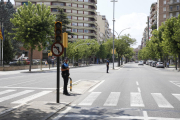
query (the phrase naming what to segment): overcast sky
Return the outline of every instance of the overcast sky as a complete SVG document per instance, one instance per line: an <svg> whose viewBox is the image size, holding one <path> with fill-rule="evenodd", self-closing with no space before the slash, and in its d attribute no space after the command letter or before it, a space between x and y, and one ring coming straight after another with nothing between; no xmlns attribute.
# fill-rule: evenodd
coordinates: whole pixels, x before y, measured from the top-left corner
<svg viewBox="0 0 180 120"><path fill-rule="evenodd" d="M137 41L137 44L133 46L134 48L141 44L141 41L144 28L146 27L147 17L150 13L150 7L152 3L157 2L157 0L117 0L119 1L115 3L115 21L116 19L115 26L115 32L116 30L119 34L123 29L131 27L130 28L132 29L128 29L124 31L123 31L121 35L126 34L130 34L133 39L134 37ZM97 12L100 12L101 15L105 15L108 21L109 21L110 27L113 31L113 21L112 23L113 15L113 3L110 1L112 0L97 0ZM14 5L14 0L12 0L11 1ZM117 36L116 32L115 35Z"/></svg>

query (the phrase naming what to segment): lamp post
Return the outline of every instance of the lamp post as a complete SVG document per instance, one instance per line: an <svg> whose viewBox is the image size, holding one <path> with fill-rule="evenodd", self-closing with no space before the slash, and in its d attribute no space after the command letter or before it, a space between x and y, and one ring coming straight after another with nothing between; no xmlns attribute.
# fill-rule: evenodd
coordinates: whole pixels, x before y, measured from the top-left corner
<svg viewBox="0 0 180 120"><path fill-rule="evenodd" d="M130 29L131 28L126 28L122 30L119 34L115 31L117 33L118 37L119 38L121 34L124 30Z"/></svg>
<svg viewBox="0 0 180 120"><path fill-rule="evenodd" d="M114 21L115 23L114 14L115 6L115 2L119 2L116 0L111 0L112 3L113 1L113 70L114 68Z"/></svg>

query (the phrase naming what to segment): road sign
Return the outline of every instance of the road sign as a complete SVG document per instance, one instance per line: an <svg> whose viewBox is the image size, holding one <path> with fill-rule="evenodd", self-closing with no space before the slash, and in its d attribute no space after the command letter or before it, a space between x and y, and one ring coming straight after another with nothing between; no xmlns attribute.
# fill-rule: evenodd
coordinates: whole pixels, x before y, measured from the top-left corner
<svg viewBox="0 0 180 120"><path fill-rule="evenodd" d="M64 48L62 44L57 42L53 43L53 44L51 48L52 54L55 56L61 56L63 54L64 50Z"/></svg>

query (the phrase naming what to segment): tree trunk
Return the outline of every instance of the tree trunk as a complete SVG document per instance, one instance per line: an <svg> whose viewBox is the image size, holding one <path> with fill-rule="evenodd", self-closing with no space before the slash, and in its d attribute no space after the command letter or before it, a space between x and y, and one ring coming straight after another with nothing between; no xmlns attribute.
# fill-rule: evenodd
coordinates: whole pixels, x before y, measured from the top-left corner
<svg viewBox="0 0 180 120"><path fill-rule="evenodd" d="M176 67L176 71L177 69L177 56L175 59Z"/></svg>
<svg viewBox="0 0 180 120"><path fill-rule="evenodd" d="M118 54L118 68L120 65L120 56Z"/></svg>
<svg viewBox="0 0 180 120"><path fill-rule="evenodd" d="M31 47L31 55L29 68L29 72L31 72L32 59L33 55L33 49Z"/></svg>
<svg viewBox="0 0 180 120"><path fill-rule="evenodd" d="M178 66L179 70L177 71L180 71L180 54L179 52L178 59Z"/></svg>
<svg viewBox="0 0 180 120"><path fill-rule="evenodd" d="M121 65L123 65L123 57L121 57Z"/></svg>

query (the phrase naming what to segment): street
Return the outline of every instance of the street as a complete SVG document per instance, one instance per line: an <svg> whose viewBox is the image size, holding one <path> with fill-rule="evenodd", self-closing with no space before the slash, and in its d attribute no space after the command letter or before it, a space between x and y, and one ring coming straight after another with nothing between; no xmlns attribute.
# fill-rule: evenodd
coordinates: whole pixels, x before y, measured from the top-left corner
<svg viewBox="0 0 180 120"><path fill-rule="evenodd" d="M123 68L119 68L115 70L112 70L112 64L111 62L109 73L106 73L106 68L105 64L97 65L93 65L89 67L74 68L70 69L70 75L73 80L73 83L80 81L82 82L93 81L98 81L98 83L91 87L81 94L74 96L68 96L62 95L62 90L60 96L60 102L67 102L73 100L69 105L52 116L49 120L101 120L108 119L106 120L123 119L121 120L142 119L147 120L162 119L171 120L180 119L180 76L179 72L169 71L165 69L161 68L156 68L148 66L149 65L140 66L136 63L129 63L125 64ZM36 72L30 73L26 72L22 72L18 74L8 75L2 75L0 78L0 115L2 115L6 112L23 105L26 103L30 103L38 101L47 101L56 102L56 70L50 70L52 71ZM60 81L61 90L63 85L63 80L61 76ZM72 91L76 93L75 87ZM7 118L3 118L2 120L7 120ZM79 89L83 89L82 85ZM114 64L117 66L117 63Z"/></svg>

